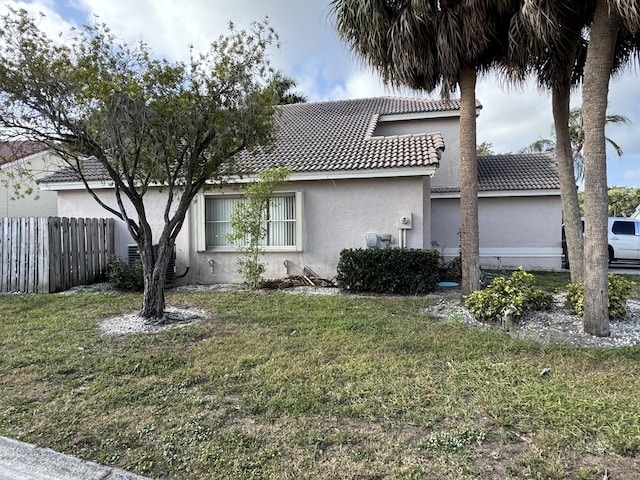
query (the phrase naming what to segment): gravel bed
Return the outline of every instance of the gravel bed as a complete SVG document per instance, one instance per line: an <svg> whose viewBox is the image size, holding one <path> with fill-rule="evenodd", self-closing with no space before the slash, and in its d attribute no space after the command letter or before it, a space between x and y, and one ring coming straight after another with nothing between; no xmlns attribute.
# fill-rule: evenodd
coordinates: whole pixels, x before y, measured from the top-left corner
<svg viewBox="0 0 640 480"><path fill-rule="evenodd" d="M170 328L178 328L190 325L206 320L209 316L206 311L194 308L183 308L167 307L165 311L165 317L162 323L151 323L139 316L137 312L120 315L103 320L100 324L101 332L106 335L121 335L135 333L155 333L166 330Z"/></svg>
<svg viewBox="0 0 640 480"><path fill-rule="evenodd" d="M582 318L573 314L564 306L565 294L556 294L554 298L554 306L551 310L545 311L527 312L516 322L510 324L507 329L508 334L516 338L528 338L543 343L555 343L575 347L612 347L631 346L640 344L640 301L635 299L629 299L627 315L622 319L610 319L610 337L597 337L584 333ZM457 321L480 328L491 329L503 328L500 326L483 324L475 319L465 307L461 305L457 296L443 295L436 305L425 309L425 313L432 314L446 321Z"/></svg>

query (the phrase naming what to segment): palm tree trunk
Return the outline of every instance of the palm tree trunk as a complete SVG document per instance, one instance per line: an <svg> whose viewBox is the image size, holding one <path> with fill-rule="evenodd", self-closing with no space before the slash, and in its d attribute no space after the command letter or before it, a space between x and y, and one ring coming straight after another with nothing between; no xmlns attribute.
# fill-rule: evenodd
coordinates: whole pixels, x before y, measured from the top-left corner
<svg viewBox="0 0 640 480"><path fill-rule="evenodd" d="M569 127L570 105L570 88L558 88L552 89L552 104L556 141L556 153L560 182L563 217L572 283L582 283L584 271L584 254L583 235L575 176L574 164Z"/></svg>
<svg viewBox="0 0 640 480"><path fill-rule="evenodd" d="M478 176L476 146L476 98L475 94L476 76L475 67L462 69L459 76L460 96L460 189L461 239L462 285L462 294L466 295L480 288L479 245L478 210Z"/></svg>
<svg viewBox="0 0 640 480"><path fill-rule="evenodd" d="M612 70L616 41L620 23L620 18L615 8L609 12L607 0L598 0L593 19L585 67L583 89L583 115L585 135L585 171L584 175L585 195L584 203L585 215L585 279L584 302L584 332L598 336L609 336L608 289L608 245L607 240L608 202L607 187L605 127L609 81Z"/></svg>

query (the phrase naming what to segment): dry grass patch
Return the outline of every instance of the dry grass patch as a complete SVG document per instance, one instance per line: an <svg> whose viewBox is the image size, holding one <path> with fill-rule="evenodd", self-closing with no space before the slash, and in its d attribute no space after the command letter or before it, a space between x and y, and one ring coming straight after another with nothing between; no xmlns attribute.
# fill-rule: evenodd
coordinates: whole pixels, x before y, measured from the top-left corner
<svg viewBox="0 0 640 480"><path fill-rule="evenodd" d="M405 478L566 478L602 480L607 471L620 477L639 468L640 438L640 348L579 350L514 339L497 329L480 330L460 323L439 321L424 311L433 298L321 296L236 292L186 292L169 294L169 305L201 309L212 314L206 321L149 335L141 333L111 337L100 334L100 321L135 308L141 298L84 292L63 296L1 296L0 340L3 353L0 369L0 434L135 471L143 475L178 479Z"/></svg>

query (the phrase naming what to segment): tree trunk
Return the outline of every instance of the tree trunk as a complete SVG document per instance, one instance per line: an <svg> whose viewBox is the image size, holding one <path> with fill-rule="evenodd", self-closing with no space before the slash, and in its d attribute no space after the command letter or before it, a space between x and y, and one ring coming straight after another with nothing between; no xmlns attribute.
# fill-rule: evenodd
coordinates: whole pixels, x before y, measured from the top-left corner
<svg viewBox="0 0 640 480"><path fill-rule="evenodd" d="M570 88L554 88L552 94L552 104L556 141L556 155L559 173L563 218L572 283L582 283L584 271L584 256L583 233L575 176L574 162L569 129L570 103Z"/></svg>
<svg viewBox="0 0 640 480"><path fill-rule="evenodd" d="M608 204L607 185L605 128L609 80L611 75L618 29L620 24L620 18L615 8L609 12L607 0L598 0L594 14L587 53L584 76L583 91L583 116L585 135L584 207L585 213L585 243L584 332L598 336L609 336L608 291L608 242L607 238Z"/></svg>
<svg viewBox="0 0 640 480"><path fill-rule="evenodd" d="M152 241L150 237L147 241L138 245L143 266L144 284L143 304L139 315L151 323L163 323L165 306L164 289L166 278L166 271L170 258L171 247L168 245L163 246L161 241L158 247L157 257L154 255Z"/></svg>
<svg viewBox="0 0 640 480"><path fill-rule="evenodd" d="M475 95L476 75L475 68L465 68L460 73L459 79L460 93L460 202L461 228L462 295L467 295L480 288L479 245L478 210L478 179L476 145L476 99Z"/></svg>

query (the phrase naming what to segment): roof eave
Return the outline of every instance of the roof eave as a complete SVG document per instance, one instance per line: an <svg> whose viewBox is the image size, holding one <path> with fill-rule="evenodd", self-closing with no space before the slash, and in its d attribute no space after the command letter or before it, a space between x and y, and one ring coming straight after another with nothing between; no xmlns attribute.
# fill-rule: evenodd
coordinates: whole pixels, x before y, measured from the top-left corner
<svg viewBox="0 0 640 480"><path fill-rule="evenodd" d="M513 189L501 190L479 190L478 194L478 198L514 197L548 196L560 196L560 188L550 188L548 189L527 189L517 190ZM431 191L431 198L436 199L451 199L460 198L460 190L455 191L439 192Z"/></svg>

